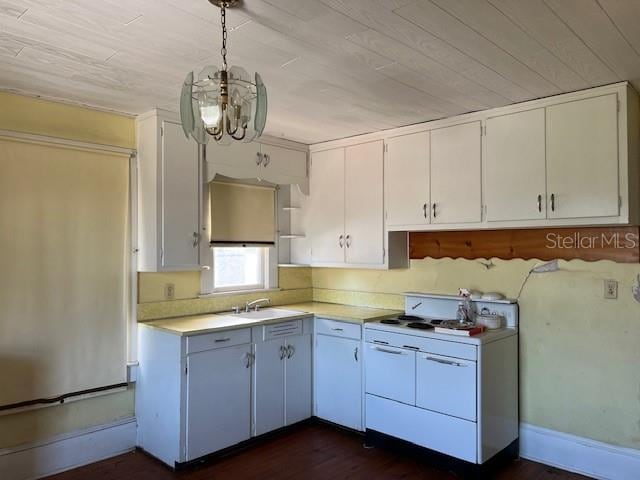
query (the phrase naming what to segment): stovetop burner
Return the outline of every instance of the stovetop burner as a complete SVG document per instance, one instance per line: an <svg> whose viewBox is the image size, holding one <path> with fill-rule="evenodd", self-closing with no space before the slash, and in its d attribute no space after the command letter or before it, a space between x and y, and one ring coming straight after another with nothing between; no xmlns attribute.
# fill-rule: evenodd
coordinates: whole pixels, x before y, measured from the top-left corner
<svg viewBox="0 0 640 480"><path fill-rule="evenodd" d="M411 322L413 323L408 323L406 326L410 328L421 329L425 330L434 328L431 324L424 322Z"/></svg>
<svg viewBox="0 0 640 480"><path fill-rule="evenodd" d="M420 321L424 320L420 317L415 316L411 315L402 314L398 316L399 321L400 320L411 321L417 322L415 321Z"/></svg>
<svg viewBox="0 0 640 480"><path fill-rule="evenodd" d="M393 325L400 324L400 320L396 319L384 319L379 321L381 322L379 323L386 324L391 324Z"/></svg>

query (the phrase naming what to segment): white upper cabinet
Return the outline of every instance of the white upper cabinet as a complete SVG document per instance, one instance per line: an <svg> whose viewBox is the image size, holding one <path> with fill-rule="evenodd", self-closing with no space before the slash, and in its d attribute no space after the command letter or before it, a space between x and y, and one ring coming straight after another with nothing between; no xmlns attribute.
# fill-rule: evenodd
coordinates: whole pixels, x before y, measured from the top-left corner
<svg viewBox="0 0 640 480"><path fill-rule="evenodd" d="M303 151L294 150L272 145L262 144L261 149L262 161L261 165L262 169L260 174L262 178L269 181L273 178L273 183L285 184L294 182L282 182L283 178L289 177L293 180L307 177L307 153Z"/></svg>
<svg viewBox="0 0 640 480"><path fill-rule="evenodd" d="M345 251L345 262L349 264L380 264L384 263L383 174L383 141L376 141L348 147L345 154L345 235L344 239Z"/></svg>
<svg viewBox="0 0 640 480"><path fill-rule="evenodd" d="M311 191L310 228L312 239L312 265L336 266L356 265L369 266L384 266L383 141L376 141L347 147L321 151L314 153L311 174Z"/></svg>
<svg viewBox="0 0 640 480"><path fill-rule="evenodd" d="M481 125L478 121L432 130L431 134L431 224L439 224L477 223L481 221Z"/></svg>
<svg viewBox="0 0 640 480"><path fill-rule="evenodd" d="M310 230L312 237L312 263L344 263L344 225L345 203L345 186L344 177L345 173L344 158L345 152L343 148L318 152L313 155L313 161L310 179L310 185L312 198Z"/></svg>
<svg viewBox="0 0 640 480"><path fill-rule="evenodd" d="M281 146L258 142L243 143L237 142L223 146L211 141L207 146L207 181L211 181L217 173L231 178L246 179L253 179L257 178L279 185L297 184L305 194L309 189L307 168L307 149L305 145L288 142L286 146Z"/></svg>
<svg viewBox="0 0 640 480"><path fill-rule="evenodd" d="M170 113L157 110L141 116L136 122L138 151L138 241L139 245L138 270L146 271L196 270L200 268L199 259L200 224L200 194L201 172L197 144L192 140L186 138L180 125Z"/></svg>
<svg viewBox="0 0 640 480"><path fill-rule="evenodd" d="M386 212L386 223L388 227L407 226L423 226L429 223L430 209L430 134L429 131L390 138L386 143L387 149L384 165L384 180Z"/></svg>
<svg viewBox="0 0 640 480"><path fill-rule="evenodd" d="M546 108L547 160L547 186L549 197L549 206L548 217L566 219L586 217L600 217L617 216L619 212L619 175L617 94L609 94L588 99L558 104Z"/></svg>
<svg viewBox="0 0 640 480"><path fill-rule="evenodd" d="M162 236L162 267L199 267L199 183L199 176L197 143L185 137L181 125L169 122L163 122L162 147L162 224L161 228Z"/></svg>
<svg viewBox="0 0 640 480"><path fill-rule="evenodd" d="M486 154L484 162L484 192L487 222L500 221L542 219L546 218L545 127L545 112L543 108L489 118L486 124Z"/></svg>

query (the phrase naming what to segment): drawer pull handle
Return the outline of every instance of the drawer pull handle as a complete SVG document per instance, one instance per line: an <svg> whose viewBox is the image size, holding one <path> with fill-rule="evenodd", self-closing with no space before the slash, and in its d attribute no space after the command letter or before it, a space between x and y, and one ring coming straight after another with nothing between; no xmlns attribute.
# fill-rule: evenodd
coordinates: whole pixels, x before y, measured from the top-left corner
<svg viewBox="0 0 640 480"><path fill-rule="evenodd" d="M374 347L374 349L381 352L386 353L397 355L406 355L406 353L401 351L397 351L385 349L378 347Z"/></svg>
<svg viewBox="0 0 640 480"><path fill-rule="evenodd" d="M337 331L340 332L344 331L343 328L332 328L333 331Z"/></svg>
<svg viewBox="0 0 640 480"><path fill-rule="evenodd" d="M226 342L232 340L229 337L225 338L215 339L214 343L219 343Z"/></svg>
<svg viewBox="0 0 640 480"><path fill-rule="evenodd" d="M373 342L379 344L388 345L389 343L390 342L378 340L373 340Z"/></svg>
<svg viewBox="0 0 640 480"><path fill-rule="evenodd" d="M453 366L461 367L465 367L468 365L457 362L451 361L450 361L438 358L427 356L426 355L425 359L429 361L436 362L442 364Z"/></svg>
<svg viewBox="0 0 640 480"><path fill-rule="evenodd" d="M357 363L358 361L358 348L357 346L354 350L354 358Z"/></svg>

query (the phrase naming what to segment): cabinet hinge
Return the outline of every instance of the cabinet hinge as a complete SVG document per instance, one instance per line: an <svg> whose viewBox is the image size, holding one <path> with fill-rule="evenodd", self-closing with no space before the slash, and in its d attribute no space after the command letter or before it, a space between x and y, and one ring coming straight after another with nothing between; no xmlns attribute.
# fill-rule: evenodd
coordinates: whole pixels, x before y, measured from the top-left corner
<svg viewBox="0 0 640 480"><path fill-rule="evenodd" d="M160 128L161 132L161 136L165 135L164 134L164 127L161 126L161 130Z"/></svg>
<svg viewBox="0 0 640 480"><path fill-rule="evenodd" d="M623 201L622 196L619 196L619 208L622 208L622 205Z"/></svg>
<svg viewBox="0 0 640 480"><path fill-rule="evenodd" d="M484 126L481 126L481 136L486 136L487 132L487 128L485 124Z"/></svg>
<svg viewBox="0 0 640 480"><path fill-rule="evenodd" d="M386 257L386 250L387 249L383 248L383 262L385 261Z"/></svg>
<svg viewBox="0 0 640 480"><path fill-rule="evenodd" d="M388 145L386 142L384 145L384 152L388 153Z"/></svg>

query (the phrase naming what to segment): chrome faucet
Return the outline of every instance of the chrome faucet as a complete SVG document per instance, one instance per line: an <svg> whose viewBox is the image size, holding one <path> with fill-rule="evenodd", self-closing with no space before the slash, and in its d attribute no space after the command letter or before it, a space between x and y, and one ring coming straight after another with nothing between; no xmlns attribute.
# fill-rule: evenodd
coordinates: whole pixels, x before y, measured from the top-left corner
<svg viewBox="0 0 640 480"><path fill-rule="evenodd" d="M258 311L260 307L264 304L269 305L271 304L271 300L268 298L264 298L260 299L257 299L253 301L247 302L245 305L245 312L249 312L252 306L256 312L257 311Z"/></svg>

